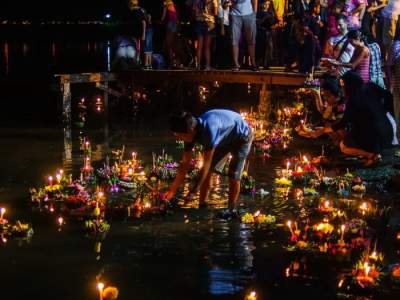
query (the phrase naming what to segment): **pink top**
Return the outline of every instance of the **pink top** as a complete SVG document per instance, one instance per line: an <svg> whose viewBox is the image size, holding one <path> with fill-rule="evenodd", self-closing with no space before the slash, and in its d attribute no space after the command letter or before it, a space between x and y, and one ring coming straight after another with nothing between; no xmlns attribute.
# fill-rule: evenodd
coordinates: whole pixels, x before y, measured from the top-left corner
<svg viewBox="0 0 400 300"><path fill-rule="evenodd" d="M369 82L370 80L370 56L368 53L368 56L362 59L359 64L355 69L355 70L361 77L365 83Z"/></svg>
<svg viewBox="0 0 400 300"><path fill-rule="evenodd" d="M167 6L167 10L166 19L167 22L177 23L178 22L177 13L174 5L172 4L171 4Z"/></svg>

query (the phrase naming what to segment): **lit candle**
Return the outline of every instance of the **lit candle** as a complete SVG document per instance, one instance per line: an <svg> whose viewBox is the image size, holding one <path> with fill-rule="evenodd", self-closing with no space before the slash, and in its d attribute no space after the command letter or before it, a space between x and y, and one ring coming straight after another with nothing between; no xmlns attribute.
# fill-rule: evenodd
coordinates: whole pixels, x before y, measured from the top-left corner
<svg viewBox="0 0 400 300"><path fill-rule="evenodd" d="M53 177L51 176L48 177L49 185L52 185Z"/></svg>
<svg viewBox="0 0 400 300"><path fill-rule="evenodd" d="M368 210L368 204L365 202L364 201L360 207L360 211L361 210L363 215L365 215L365 214Z"/></svg>
<svg viewBox="0 0 400 300"><path fill-rule="evenodd" d="M0 216L0 220L3 220L3 217L6 211L7 210L3 207L2 209L1 207Z"/></svg>
<svg viewBox="0 0 400 300"><path fill-rule="evenodd" d="M257 300L257 293L255 291L251 291L246 297L246 300Z"/></svg>
<svg viewBox="0 0 400 300"><path fill-rule="evenodd" d="M370 265L369 267L368 262L365 262L364 265L365 275L367 278L370 270Z"/></svg>
<svg viewBox="0 0 400 300"><path fill-rule="evenodd" d="M136 161L136 157L137 153L136 152L132 152L132 160L135 161Z"/></svg>
<svg viewBox="0 0 400 300"><path fill-rule="evenodd" d="M294 233L292 227L292 222L289 220L287 223L287 225L289 228L291 234L294 235Z"/></svg>
<svg viewBox="0 0 400 300"><path fill-rule="evenodd" d="M101 282L100 281L97 285L97 287L99 291L99 299L101 300L103 299L103 295L101 294L103 294L104 284Z"/></svg>
<svg viewBox="0 0 400 300"><path fill-rule="evenodd" d="M286 165L286 169L287 173L289 172L290 162L288 161Z"/></svg>
<svg viewBox="0 0 400 300"><path fill-rule="evenodd" d="M60 169L59 172L60 175L62 176L64 172L63 169Z"/></svg>
<svg viewBox="0 0 400 300"><path fill-rule="evenodd" d="M345 225L343 225L345 224L341 225L341 234L340 243L344 243L344 237Z"/></svg>
<svg viewBox="0 0 400 300"><path fill-rule="evenodd" d="M62 182L61 181L61 174L57 174L56 177L58 183Z"/></svg>
<svg viewBox="0 0 400 300"><path fill-rule="evenodd" d="M63 223L64 225L64 219L61 217L60 216L57 220L59 226L58 230L60 233Z"/></svg>

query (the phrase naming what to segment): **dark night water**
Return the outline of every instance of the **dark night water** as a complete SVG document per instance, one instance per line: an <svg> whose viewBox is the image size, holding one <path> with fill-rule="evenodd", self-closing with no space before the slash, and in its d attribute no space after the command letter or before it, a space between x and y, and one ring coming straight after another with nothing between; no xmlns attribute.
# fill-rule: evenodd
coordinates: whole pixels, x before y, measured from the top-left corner
<svg viewBox="0 0 400 300"><path fill-rule="evenodd" d="M226 205L226 184L224 180L213 188L211 196L214 209L200 211L189 207L167 216L134 222L112 221L111 230L104 242L99 257L94 251L94 241L85 237L78 222L68 222L59 233L56 224L56 216L46 216L30 211L28 188L41 185L49 174L61 167L77 173L82 160L78 144L78 136L88 136L92 142L94 160L101 161L109 150L125 145L128 152L135 150L143 161L151 162L151 151L161 152L163 148L178 159L180 151L176 149L174 140L166 129L166 112L171 105L177 105L176 88L160 87L160 91L143 87L153 102L143 108L147 118L135 123L123 104L111 105L112 113L108 132L104 131L104 114L95 113L92 100L99 94L91 85L83 85L73 89L74 110L80 97L90 99L86 125L81 129L74 128L72 132L72 145L65 143L64 134L60 119L60 96L52 74L74 72L107 71L113 51L107 40L70 40L62 41L19 39L1 41L1 101L6 105L1 109L0 150L0 205L8 208L10 219L17 218L33 223L35 232L31 243L19 245L15 240L0 248L0 288L14 294L8 299L96 299L95 279L100 275L103 281L119 288L121 299L242 299L248 290L257 289L261 299L291 299L299 296L305 299L336 299L337 276L342 267L322 256L314 257L310 255L299 256L283 251L281 245L287 243L288 233L283 226L274 231L267 228L255 229L247 224L216 218L218 209ZM253 211L259 209L276 216L280 224L288 219L305 213L293 199L241 196L241 208ZM252 156L249 171L259 184L270 190L276 167L281 165L284 156L297 153L299 148L304 153L319 153L321 147L300 142L294 145L290 153L275 153L270 160ZM240 93L234 96L225 91L213 96L220 101L219 106L237 108L248 107L256 102L254 91L247 92L247 88L231 87ZM291 263L299 261L308 268L306 276L286 278L285 271ZM398 295L391 291L369 299L396 299ZM214 105L209 103L196 109L203 109Z"/></svg>

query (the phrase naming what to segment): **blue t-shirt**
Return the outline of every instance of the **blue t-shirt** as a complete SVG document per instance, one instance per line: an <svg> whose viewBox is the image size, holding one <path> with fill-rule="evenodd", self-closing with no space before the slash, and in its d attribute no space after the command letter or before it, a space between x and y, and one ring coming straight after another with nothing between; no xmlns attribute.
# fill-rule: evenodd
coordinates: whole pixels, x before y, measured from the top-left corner
<svg viewBox="0 0 400 300"><path fill-rule="evenodd" d="M236 16L245 16L253 14L252 0L232 0L233 5L232 5L230 10L230 14Z"/></svg>
<svg viewBox="0 0 400 300"><path fill-rule="evenodd" d="M247 122L243 119L241 115L233 111L220 109L214 109L202 114L198 119L197 133L192 143L185 143L185 150L188 151L193 149L195 143L201 144L207 150L218 147L227 147L234 146L238 143L247 141L251 134L251 130Z"/></svg>

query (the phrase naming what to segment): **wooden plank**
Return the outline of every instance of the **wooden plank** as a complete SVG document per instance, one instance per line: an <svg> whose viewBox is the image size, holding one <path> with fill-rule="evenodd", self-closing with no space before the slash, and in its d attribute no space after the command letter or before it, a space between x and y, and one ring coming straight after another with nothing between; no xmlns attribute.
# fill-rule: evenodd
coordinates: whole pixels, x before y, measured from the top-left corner
<svg viewBox="0 0 400 300"><path fill-rule="evenodd" d="M61 84L68 83L86 83L99 82L103 82L116 81L118 76L114 73L102 72L98 73L89 73L67 74L56 74L55 77L59 78Z"/></svg>
<svg viewBox="0 0 400 300"><path fill-rule="evenodd" d="M235 72L228 70L199 71L193 70L155 70L149 71L135 70L124 72L124 77L130 77L134 82L149 83L153 83L159 81L165 81L206 82L218 81L224 83L243 83L262 84L275 85L298 86L303 86L306 76L303 74L292 72L284 72L282 68L274 68L270 70L256 72L243 70L244 71ZM80 83L101 82L118 81L118 73L99 72L101 73L62 74L57 74L56 77L60 78L60 83ZM317 73L315 77L319 77L322 73Z"/></svg>
<svg viewBox="0 0 400 300"><path fill-rule="evenodd" d="M258 72L248 71L244 71L234 72L226 70L207 71L177 70L155 70L153 71L131 71L131 77L134 82L146 83L150 82L167 81L204 82L211 82L218 81L224 83L244 83L261 84L274 85L297 86L303 86L306 78L305 75L297 73L287 73L279 71L262 71Z"/></svg>

